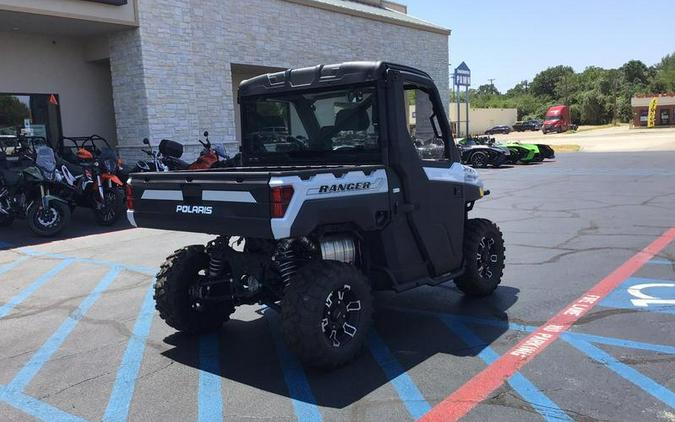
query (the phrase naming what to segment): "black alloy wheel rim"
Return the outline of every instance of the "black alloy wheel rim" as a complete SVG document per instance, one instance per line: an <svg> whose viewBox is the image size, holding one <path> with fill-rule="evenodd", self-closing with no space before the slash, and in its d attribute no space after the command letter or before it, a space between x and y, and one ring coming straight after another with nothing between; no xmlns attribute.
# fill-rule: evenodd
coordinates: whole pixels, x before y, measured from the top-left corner
<svg viewBox="0 0 675 422"><path fill-rule="evenodd" d="M357 334L361 312L361 302L351 288L350 284L346 284L332 291L326 298L321 326L322 331L328 342L333 348L340 348L351 342Z"/></svg>
<svg viewBox="0 0 675 422"><path fill-rule="evenodd" d="M479 153L474 155L473 160L472 160L474 165L478 167L481 167L485 165L486 159L485 155L481 153Z"/></svg>
<svg viewBox="0 0 675 422"><path fill-rule="evenodd" d="M61 217L60 213L56 209L52 207L45 208L40 206L35 215L35 220L38 225L47 229L55 227L60 223Z"/></svg>
<svg viewBox="0 0 675 422"><path fill-rule="evenodd" d="M484 236L479 243L476 259L477 259L477 270L481 277L485 279L492 279L496 270L499 258L497 252L496 242L493 236Z"/></svg>

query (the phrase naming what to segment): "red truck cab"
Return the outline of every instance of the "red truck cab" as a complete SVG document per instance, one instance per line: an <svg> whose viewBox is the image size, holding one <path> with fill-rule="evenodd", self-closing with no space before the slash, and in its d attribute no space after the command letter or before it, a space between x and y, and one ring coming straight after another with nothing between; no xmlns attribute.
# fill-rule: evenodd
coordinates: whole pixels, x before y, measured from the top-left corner
<svg viewBox="0 0 675 422"><path fill-rule="evenodd" d="M544 134L551 132L560 133L570 130L575 130L577 126L572 124L570 114L570 110L569 106L563 105L557 105L549 108L546 113L544 123L542 127L542 130Z"/></svg>

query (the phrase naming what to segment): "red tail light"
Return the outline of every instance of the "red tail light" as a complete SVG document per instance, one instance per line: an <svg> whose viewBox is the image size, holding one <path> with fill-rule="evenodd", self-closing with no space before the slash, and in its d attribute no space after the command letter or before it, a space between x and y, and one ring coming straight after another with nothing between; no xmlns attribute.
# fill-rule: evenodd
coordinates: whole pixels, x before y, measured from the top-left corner
<svg viewBox="0 0 675 422"><path fill-rule="evenodd" d="M271 218L283 218L287 210L289 204L294 194L294 190L292 186L279 186L271 188L271 197Z"/></svg>
<svg viewBox="0 0 675 422"><path fill-rule="evenodd" d="M125 187L126 195L126 199L127 209L129 210L133 210L134 208L133 195L133 190L132 186L129 182Z"/></svg>

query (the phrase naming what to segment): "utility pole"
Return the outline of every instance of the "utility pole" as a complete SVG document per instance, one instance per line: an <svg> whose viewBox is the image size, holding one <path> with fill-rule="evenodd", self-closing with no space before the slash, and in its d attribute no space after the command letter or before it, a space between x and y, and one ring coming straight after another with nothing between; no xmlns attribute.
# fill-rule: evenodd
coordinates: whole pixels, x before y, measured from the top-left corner
<svg viewBox="0 0 675 422"><path fill-rule="evenodd" d="M494 88L494 81L497 79L493 78L488 78L488 82L489 81L491 86Z"/></svg>
<svg viewBox="0 0 675 422"><path fill-rule="evenodd" d="M523 85L524 84L526 94L528 92L529 84L530 83L526 80L522 81Z"/></svg>

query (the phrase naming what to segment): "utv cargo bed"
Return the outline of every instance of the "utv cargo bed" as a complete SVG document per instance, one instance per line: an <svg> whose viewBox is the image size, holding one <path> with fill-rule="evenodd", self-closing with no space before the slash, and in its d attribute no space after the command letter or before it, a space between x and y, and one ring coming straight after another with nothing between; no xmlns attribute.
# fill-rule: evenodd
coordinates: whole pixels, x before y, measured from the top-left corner
<svg viewBox="0 0 675 422"><path fill-rule="evenodd" d="M131 223L139 227L216 234L237 235L270 239L279 238L279 234L273 231L271 220L283 220L272 215L273 206L288 207L292 196L302 203L307 200L320 199L321 189L334 193L341 191L346 196L371 193L387 193L383 166L309 166L298 167L259 168L255 167L147 173L135 173L130 176L131 201L128 205L128 215ZM273 199L271 185L294 186L295 190ZM382 203L386 208L386 198Z"/></svg>

